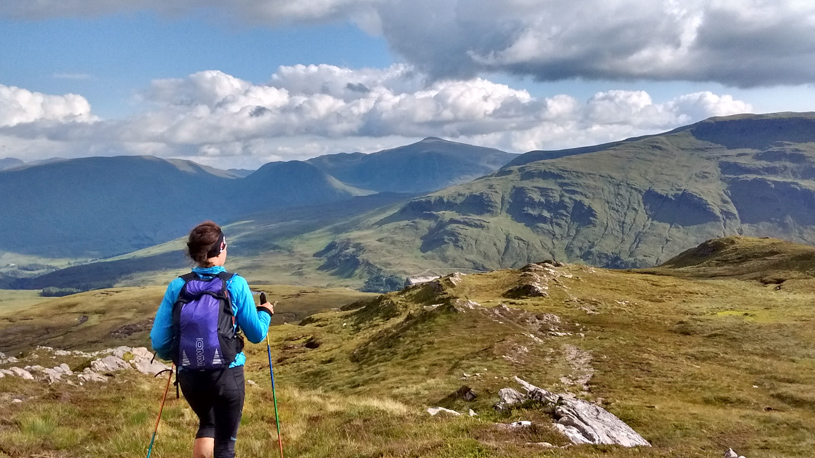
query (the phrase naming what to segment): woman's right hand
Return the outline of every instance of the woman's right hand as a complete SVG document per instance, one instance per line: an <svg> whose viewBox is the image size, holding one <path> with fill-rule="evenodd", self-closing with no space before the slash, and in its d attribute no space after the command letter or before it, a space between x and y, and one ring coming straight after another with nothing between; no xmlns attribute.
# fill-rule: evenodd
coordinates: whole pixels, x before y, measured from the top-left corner
<svg viewBox="0 0 815 458"><path fill-rule="evenodd" d="M271 315L275 314L274 313L274 305L276 305L276 301L273 305L267 302L257 306L258 311L262 310L266 311Z"/></svg>
<svg viewBox="0 0 815 458"><path fill-rule="evenodd" d="M261 304L257 308L258 313L262 310L270 314L268 315L273 316L274 312L274 307L277 303L276 301L272 304L267 303L266 295L263 291L260 294L260 300Z"/></svg>

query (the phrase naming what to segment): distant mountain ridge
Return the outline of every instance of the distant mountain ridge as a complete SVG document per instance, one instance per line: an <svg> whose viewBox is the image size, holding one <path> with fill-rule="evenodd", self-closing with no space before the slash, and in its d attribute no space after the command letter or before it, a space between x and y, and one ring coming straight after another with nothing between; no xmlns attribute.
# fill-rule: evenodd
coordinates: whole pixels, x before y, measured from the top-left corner
<svg viewBox="0 0 815 458"><path fill-rule="evenodd" d="M4 158L0 159L0 171L14 167L24 164L22 160L15 158L8 157L10 158Z"/></svg>
<svg viewBox="0 0 815 458"><path fill-rule="evenodd" d="M414 144L370 154L356 153L335 154L317 157L306 161L349 185L378 192L406 192L413 193L434 191L465 182L493 172L512 160L517 155L490 148L485 148L442 140L438 138L430 137Z"/></svg>
<svg viewBox="0 0 815 458"><path fill-rule="evenodd" d="M309 161L271 162L252 172L220 170L183 160L165 160L150 156L99 157L52 161L37 164L8 159L3 162L13 168L0 172L0 211L4 215L0 220L0 250L57 257L106 257L133 251L170 240L186 233L196 223L208 218L225 224L264 211L339 201L379 192L418 193L438 189L451 182L461 182L496 170L515 156L508 153L435 139L428 139L413 145L371 154L325 156ZM330 171L350 181L336 177Z"/></svg>
<svg viewBox="0 0 815 458"><path fill-rule="evenodd" d="M68 257L75 255L102 257L136 250L178 237L202 220L232 221L244 214L262 210L349 198L362 193L340 183L305 162L279 163L262 168L246 178L233 178L227 173L187 161L165 160L149 156L121 156L78 159L0 172L0 211L4 216L0 221L0 250Z"/></svg>

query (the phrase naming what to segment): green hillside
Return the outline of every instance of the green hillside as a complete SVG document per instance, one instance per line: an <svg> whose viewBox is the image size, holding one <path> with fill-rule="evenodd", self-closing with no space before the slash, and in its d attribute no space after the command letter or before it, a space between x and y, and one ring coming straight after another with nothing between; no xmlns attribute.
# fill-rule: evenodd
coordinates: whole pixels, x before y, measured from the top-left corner
<svg viewBox="0 0 815 458"><path fill-rule="evenodd" d="M103 256L151 245L188 227L192 216L203 209L204 204L193 199L195 186L216 187L227 179L213 175L200 167L184 170L169 162L151 157L120 157L116 158L92 158L64 161L0 172L0 211L5 215L0 221L0 250L57 257L78 256L86 258ZM183 206L158 205L154 203L176 200L191 202ZM225 216L218 210L217 217Z"/></svg>
<svg viewBox="0 0 815 458"><path fill-rule="evenodd" d="M473 275L452 275L441 280L349 304L351 297L326 301L325 307L345 306L313 315L295 325L272 326L270 334L285 456L312 457L636 457L720 457L730 446L746 457L809 457L815 442L815 331L810 324L815 317L815 277L796 259L811 248L770 239L736 238L709 242L678 259L682 267L661 267L659 272L609 270L574 264L545 263ZM131 457L144 456L166 381L136 374L110 373L106 384L37 383L9 376L0 379L0 397L8 403L0 427L0 456L42 456ZM53 300L20 315L0 317L0 349L32 363L54 365L54 360L37 360L31 350L37 344L93 349L122 344L146 344L144 330L130 334L113 332L149 319L161 290L115 289ZM608 445L573 445L552 426L551 412L533 401L500 413L493 408L500 388L519 388L513 375L553 392L573 395L596 404L619 417L651 443L652 447L631 449ZM274 455L277 442L265 344L247 346L247 400L236 449L239 456ZM196 421L184 401L169 397L154 451L159 456L185 456L191 445ZM291 311L294 301L324 293L293 290L279 296L281 309ZM718 269L719 277L710 279L676 272L692 267ZM425 409L436 405L477 416L429 416ZM761 273L761 277L786 277L781 287L741 276L746 272ZM517 287L534 283L547 294L540 296L517 295ZM504 426L519 419L533 422L527 429ZM463 399L464 387L477 394L473 400ZM760 259L770 252L773 257L763 268ZM44 333L25 332L40 326ZM74 369L88 362L75 361Z"/></svg>
<svg viewBox="0 0 815 458"><path fill-rule="evenodd" d="M815 277L815 247L804 245L792 245L785 241L765 237L760 239L740 237L729 237L707 241L697 247L683 252L656 268L643 270L644 272L659 273L664 272L668 275L696 278L737 278L747 280L755 280L768 285L776 285L779 290L787 280Z"/></svg>
<svg viewBox="0 0 815 458"><path fill-rule="evenodd" d="M815 245L815 113L803 114L746 115L723 118L714 118L668 133L615 143L597 151L590 149L516 166L510 165L486 177L417 198L365 225L334 235L335 246L356 247L355 261L386 265L403 274L412 272L386 261L401 256L405 263L416 264L417 259L432 267L485 270L506 267L518 267L528 262L550 259L616 268L650 267L664 262L688 248L709 239L734 235L770 236ZM515 161L523 162L525 154Z"/></svg>

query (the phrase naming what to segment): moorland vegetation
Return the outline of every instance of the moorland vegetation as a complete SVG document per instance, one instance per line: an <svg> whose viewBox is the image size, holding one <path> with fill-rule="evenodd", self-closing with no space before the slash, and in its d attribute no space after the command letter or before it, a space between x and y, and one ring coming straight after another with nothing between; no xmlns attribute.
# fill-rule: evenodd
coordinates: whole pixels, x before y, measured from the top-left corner
<svg viewBox="0 0 815 458"><path fill-rule="evenodd" d="M732 237L704 243L657 268L642 270L609 270L586 265L549 262L477 274L458 274L384 295L273 288L259 284L280 301L281 314L270 332L283 438L288 456L315 457L469 457L530 456L593 457L720 457L729 446L748 457L809 457L815 442L815 331L811 325L815 316L815 248L771 239ZM15 377L0 377L0 398L5 412L0 425L0 456L19 457L48 456L131 457L144 456L166 380L114 372L106 383L80 385L35 383ZM146 328L137 326L152 316L161 294L160 289L118 288L54 299L0 316L0 349L28 364L54 364L50 361L25 360L39 344L74 349L147 344ZM500 388L518 388L514 375L546 389L594 402L618 416L649 441L653 447L628 448L608 445L572 445L553 428L550 412L530 402L499 413L494 408ZM237 448L240 456L274 456L277 441L265 345L248 345L247 400ZM164 411L154 456L179 456L188 452L196 419L183 402L171 399ZM425 409L437 406L467 413L471 408L478 416L430 416ZM511 292L532 283L540 294L523 296ZM501 426L517 420L532 421L532 427L514 429ZM460 396L464 385L477 395L469 401ZM75 369L88 363L74 360Z"/></svg>

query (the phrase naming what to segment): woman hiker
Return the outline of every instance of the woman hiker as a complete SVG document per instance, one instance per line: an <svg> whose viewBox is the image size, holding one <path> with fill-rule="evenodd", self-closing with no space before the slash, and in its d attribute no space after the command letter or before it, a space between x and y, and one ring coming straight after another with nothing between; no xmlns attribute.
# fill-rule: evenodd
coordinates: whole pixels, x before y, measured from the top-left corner
<svg viewBox="0 0 815 458"><path fill-rule="evenodd" d="M187 244L189 257L197 264L190 273L175 279L169 284L157 312L151 333L152 346L160 358L173 360L178 370L177 379L185 398L200 420L193 450L193 458L231 458L235 456L235 444L245 396L243 339L238 332L242 332L252 343L259 343L266 337L273 312L273 306L266 302L256 307L246 280L236 274L227 273L224 267L227 255L227 245L221 227L208 220L191 230Z"/></svg>

